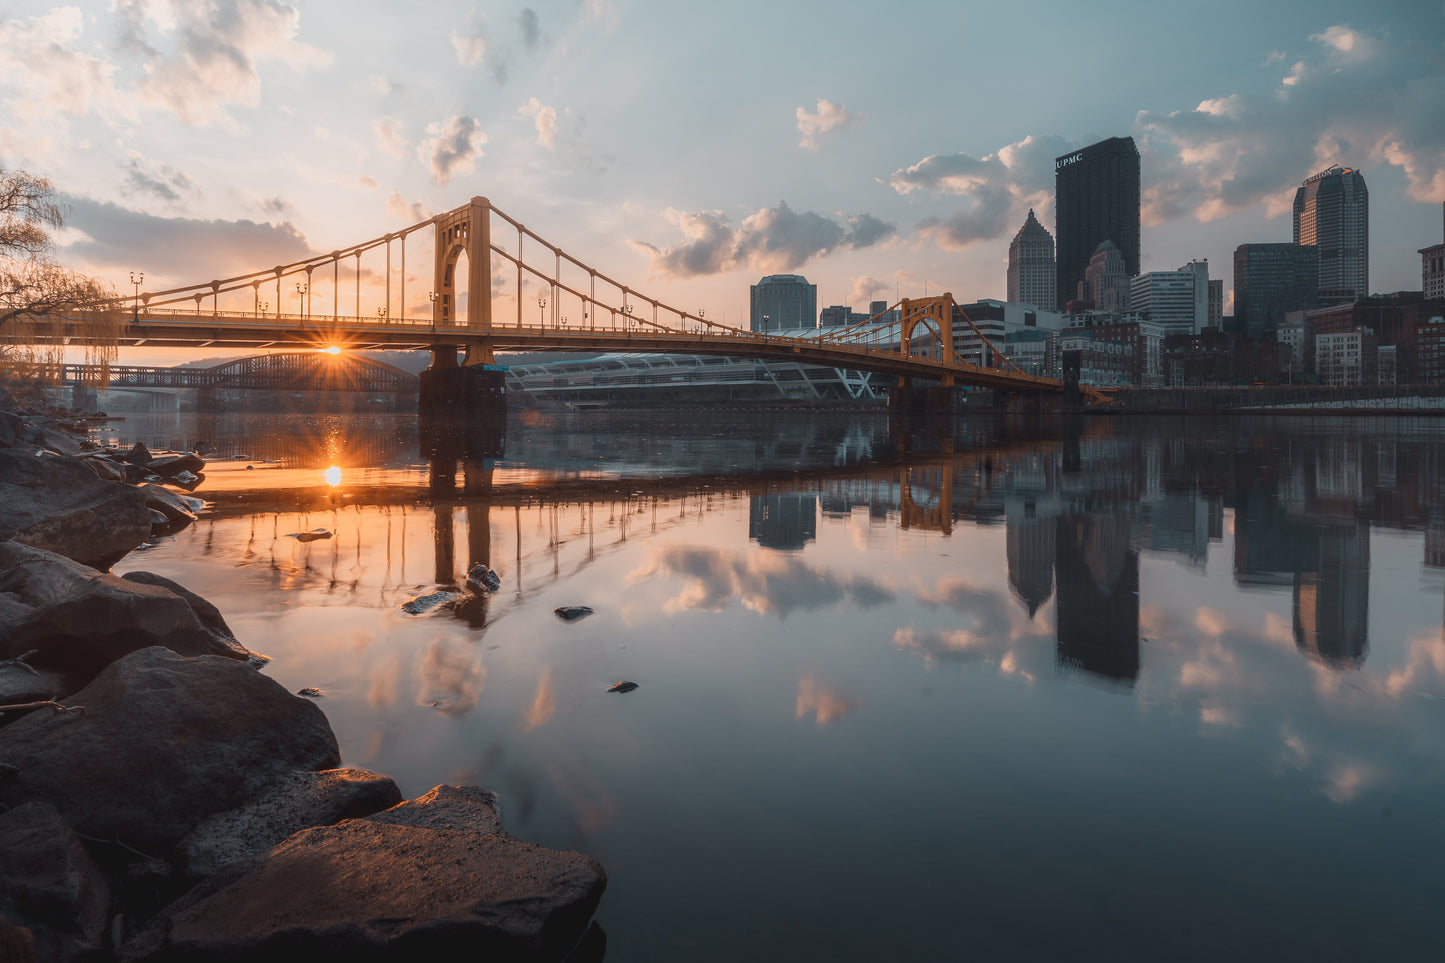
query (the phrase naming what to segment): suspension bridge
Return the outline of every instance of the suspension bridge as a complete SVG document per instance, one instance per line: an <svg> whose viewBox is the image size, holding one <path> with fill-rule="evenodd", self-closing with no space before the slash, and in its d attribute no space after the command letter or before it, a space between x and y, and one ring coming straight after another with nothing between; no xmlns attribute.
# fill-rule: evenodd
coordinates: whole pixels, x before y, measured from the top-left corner
<svg viewBox="0 0 1445 963"><path fill-rule="evenodd" d="M399 231L307 259L232 277L151 292L136 291L111 303L127 315L119 336L120 345L222 349L424 349L432 351L431 373L454 367L484 369L494 365L496 350L587 351L711 355L794 362L895 376L904 390L916 380L946 388L969 386L1034 395L1063 394L1063 382L1022 372L983 336L949 295L900 300L890 311L861 323L798 338L748 331L645 295L545 240L480 196L465 205ZM430 242L433 281L427 296L430 312L408 309L406 256L408 240ZM967 325L988 347L998 366L986 367L963 360L954 349L955 329ZM386 300L372 315L362 313L362 259L385 262L383 285L371 270L367 296ZM83 338L79 325L48 336ZM538 309L535 315L527 307L534 294ZM342 289L343 267L352 290ZM312 311L319 296L324 309Z"/></svg>

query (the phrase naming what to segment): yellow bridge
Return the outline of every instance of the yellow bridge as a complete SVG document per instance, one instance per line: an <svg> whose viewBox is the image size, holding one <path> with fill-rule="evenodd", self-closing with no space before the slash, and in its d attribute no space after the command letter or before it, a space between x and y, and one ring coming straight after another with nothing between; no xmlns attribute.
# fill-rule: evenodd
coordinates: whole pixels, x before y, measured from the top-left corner
<svg viewBox="0 0 1445 963"><path fill-rule="evenodd" d="M907 387L915 378L945 386L972 386L1036 394L1063 393L1063 382L1025 373L1005 360L949 295L902 300L888 312L861 323L800 338L747 331L649 297L589 266L537 235L480 196L468 204L405 229L306 260L234 277L116 299L127 317L120 334L120 344L256 349L312 347L432 349L434 365L447 366L462 349L466 366L493 363L496 350L607 351L707 354L789 361L894 375ZM406 244L418 232L430 232L433 263L430 317L406 317ZM362 257L385 258L385 307L365 316L361 310ZM964 360L955 351L955 325L970 326L1001 366L983 367ZM496 292L509 287L516 311L503 318L496 309ZM355 312L341 314L343 302L353 293L342 289L342 266L355 284ZM330 314L310 311L316 294L329 295ZM537 314L525 309L523 290L536 292ZM393 256L400 264L399 291L394 294ZM236 307L237 296L251 298L251 311ZM403 306L398 317L389 310L395 302ZM285 303L296 304L295 313L281 310Z"/></svg>

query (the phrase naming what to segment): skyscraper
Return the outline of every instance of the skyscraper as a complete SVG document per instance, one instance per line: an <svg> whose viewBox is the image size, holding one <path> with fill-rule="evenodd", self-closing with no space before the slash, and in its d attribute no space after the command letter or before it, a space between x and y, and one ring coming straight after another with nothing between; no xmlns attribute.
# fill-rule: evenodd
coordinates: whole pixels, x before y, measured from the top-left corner
<svg viewBox="0 0 1445 963"><path fill-rule="evenodd" d="M1025 222L1016 234L1010 245L1007 273L1007 301L1014 303L1029 304L1041 310L1056 310L1056 275L1053 237L1036 218L1031 208Z"/></svg>
<svg viewBox="0 0 1445 963"><path fill-rule="evenodd" d="M1096 310L1110 312L1123 313L1129 310L1130 284L1122 253L1110 239L1101 242L1089 260L1076 294L1078 299L1091 302Z"/></svg>
<svg viewBox="0 0 1445 963"><path fill-rule="evenodd" d="M818 327L817 286L809 283L805 277L797 275L773 275L763 277L757 284L750 287L750 330L758 332L797 328L814 328Z"/></svg>
<svg viewBox="0 0 1445 963"><path fill-rule="evenodd" d="M1358 170L1347 168L1331 168L1309 177L1297 190L1293 207L1293 231L1295 244L1316 246L1319 258L1318 295L1321 302L1336 303L1350 302L1369 296L1368 194L1363 176Z"/></svg>
<svg viewBox="0 0 1445 963"><path fill-rule="evenodd" d="M1445 298L1445 242L1418 250L1422 257L1422 290L1426 299Z"/></svg>
<svg viewBox="0 0 1445 963"><path fill-rule="evenodd" d="M1061 309L1074 296L1092 255L1102 241L1111 240L1123 255L1126 275L1138 275L1140 263L1140 158L1132 137L1109 139L1055 159L1056 178L1057 306Z"/></svg>

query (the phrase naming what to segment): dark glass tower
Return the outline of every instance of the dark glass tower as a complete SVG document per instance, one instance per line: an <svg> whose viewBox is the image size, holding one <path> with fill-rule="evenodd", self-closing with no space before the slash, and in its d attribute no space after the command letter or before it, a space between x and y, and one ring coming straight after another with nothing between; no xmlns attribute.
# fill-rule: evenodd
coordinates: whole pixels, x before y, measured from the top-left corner
<svg viewBox="0 0 1445 963"><path fill-rule="evenodd" d="M1056 158L1056 190L1057 306L1062 311L1067 301L1077 298L1078 283L1082 281L1091 256L1102 242L1110 239L1123 255L1127 277L1140 274L1140 157L1132 137L1115 137Z"/></svg>
<svg viewBox="0 0 1445 963"><path fill-rule="evenodd" d="M1318 286L1321 303L1348 303L1369 296L1369 269L1368 192L1361 172L1348 168L1331 168L1311 176L1297 189L1293 209L1294 243L1318 247Z"/></svg>

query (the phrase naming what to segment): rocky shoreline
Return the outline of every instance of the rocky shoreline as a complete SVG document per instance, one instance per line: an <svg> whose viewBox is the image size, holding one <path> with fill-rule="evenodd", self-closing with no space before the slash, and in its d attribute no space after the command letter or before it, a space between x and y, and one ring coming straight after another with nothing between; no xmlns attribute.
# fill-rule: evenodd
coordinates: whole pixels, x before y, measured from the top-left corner
<svg viewBox="0 0 1445 963"><path fill-rule="evenodd" d="M605 871L593 858L524 843L503 832L494 794L478 787L440 786L411 801L384 775L342 766L335 736L317 704L287 691L261 671L267 660L238 641L215 606L171 580L142 571L116 577L108 569L148 539L191 523L205 504L171 489L196 487L205 465L197 453L155 457L138 445L129 451L104 450L84 440L84 423L67 420L64 412L26 410L0 390L0 961L330 958L400 960L435 951L458 951L498 960L600 959L604 937L591 919L605 886Z"/></svg>

